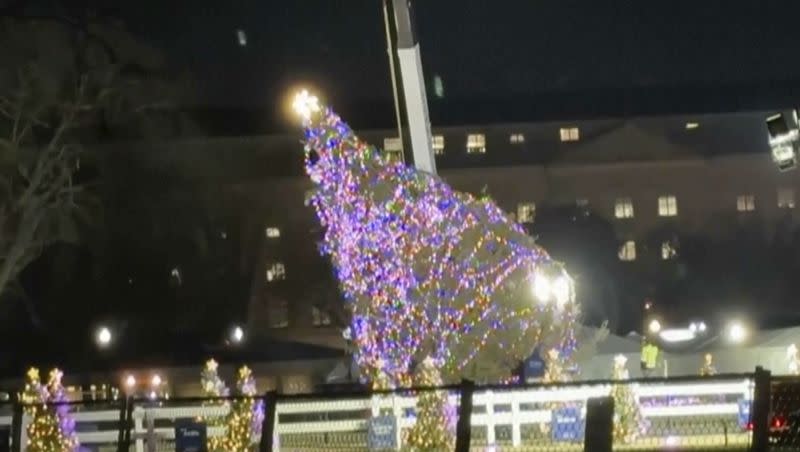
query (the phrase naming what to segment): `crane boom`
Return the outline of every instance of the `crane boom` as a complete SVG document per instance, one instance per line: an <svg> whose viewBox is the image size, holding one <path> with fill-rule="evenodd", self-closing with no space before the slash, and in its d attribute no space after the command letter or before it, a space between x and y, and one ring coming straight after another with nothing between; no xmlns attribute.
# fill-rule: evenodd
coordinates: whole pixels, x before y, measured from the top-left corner
<svg viewBox="0 0 800 452"><path fill-rule="evenodd" d="M400 68L400 75L411 144L414 165L419 169L436 175L436 165L432 148L432 143L429 114L419 45L413 25L413 15L411 5L411 0L392 0L397 40L396 45L397 56Z"/></svg>

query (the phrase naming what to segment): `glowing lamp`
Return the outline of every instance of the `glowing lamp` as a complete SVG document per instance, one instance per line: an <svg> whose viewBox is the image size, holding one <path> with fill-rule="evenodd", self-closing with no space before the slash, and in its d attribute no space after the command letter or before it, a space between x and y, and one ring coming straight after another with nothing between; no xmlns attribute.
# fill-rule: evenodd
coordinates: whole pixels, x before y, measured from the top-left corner
<svg viewBox="0 0 800 452"><path fill-rule="evenodd" d="M729 325L728 332L728 339L733 343L741 343L748 337L748 332L745 326L741 322L735 321Z"/></svg>
<svg viewBox="0 0 800 452"><path fill-rule="evenodd" d="M112 340L112 333L108 327L103 326L98 329L96 333L96 341L98 345L103 348L108 347Z"/></svg>
<svg viewBox="0 0 800 452"><path fill-rule="evenodd" d="M661 330L661 325L659 321L655 319L649 323L648 328L651 334L658 334Z"/></svg>

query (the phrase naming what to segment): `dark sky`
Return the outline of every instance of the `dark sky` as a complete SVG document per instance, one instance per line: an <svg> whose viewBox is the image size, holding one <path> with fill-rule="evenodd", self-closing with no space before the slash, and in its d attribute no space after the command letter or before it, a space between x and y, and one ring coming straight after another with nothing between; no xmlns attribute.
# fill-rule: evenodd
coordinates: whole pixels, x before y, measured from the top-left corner
<svg viewBox="0 0 800 452"><path fill-rule="evenodd" d="M670 1L503 0L417 0L416 12L427 79L441 75L447 98L473 99L561 90L590 90L623 87L692 84L757 84L765 86L777 81L800 79L798 24L800 5L792 1ZM388 99L390 95L380 0L313 0L291 1L241 0L203 0L187 1L139 0L123 3L115 13L124 18L130 29L166 51L177 66L191 70L202 84L202 99L215 104L256 106L274 104L287 87L298 81L309 81L318 86L333 100ZM247 32L247 47L237 45L236 29Z"/></svg>

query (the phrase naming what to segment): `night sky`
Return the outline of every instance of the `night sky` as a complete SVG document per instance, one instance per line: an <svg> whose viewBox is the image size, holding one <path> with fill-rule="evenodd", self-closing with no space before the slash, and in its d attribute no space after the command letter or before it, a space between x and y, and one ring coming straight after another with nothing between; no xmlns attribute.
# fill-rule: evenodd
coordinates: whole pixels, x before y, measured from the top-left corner
<svg viewBox="0 0 800 452"><path fill-rule="evenodd" d="M415 2L426 76L429 81L437 74L444 80L445 99L487 100L567 90L605 90L626 87L749 85L766 88L775 83L800 79L798 24L800 6L797 2L691 1L665 2L620 1L532 1L438 0ZM258 107L278 104L286 89L300 81L320 88L333 102L389 100L391 96L380 0L349 0L342 2L323 0L284 1L240 0L221 2L216 0L174 1L138 0L124 3L108 13L122 18L130 30L166 52L174 66L192 72L201 87L198 104ZM238 45L236 29L246 31L247 46Z"/></svg>

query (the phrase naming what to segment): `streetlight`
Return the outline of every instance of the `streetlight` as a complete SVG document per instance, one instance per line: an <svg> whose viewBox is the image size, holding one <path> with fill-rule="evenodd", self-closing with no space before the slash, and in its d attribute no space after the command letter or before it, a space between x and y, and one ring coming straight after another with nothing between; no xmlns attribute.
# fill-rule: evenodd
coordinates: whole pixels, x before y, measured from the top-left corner
<svg viewBox="0 0 800 452"><path fill-rule="evenodd" d="M653 319L649 324L648 328L651 334L658 334L661 330L661 326L660 322L656 319Z"/></svg>
<svg viewBox="0 0 800 452"><path fill-rule="evenodd" d="M729 324L728 331L728 338L731 342L736 344L741 343L747 338L748 334L747 328L739 321L734 321Z"/></svg>
<svg viewBox="0 0 800 452"><path fill-rule="evenodd" d="M557 307L561 308L573 298L573 283L571 279L565 272L561 271L558 275L551 277L541 272L536 272L532 282L531 289L534 296L540 304L545 305L555 301Z"/></svg>
<svg viewBox="0 0 800 452"><path fill-rule="evenodd" d="M132 392L136 385L136 378L131 374L130 374L126 377L125 382L125 387L127 388L128 392Z"/></svg>
<svg viewBox="0 0 800 452"><path fill-rule="evenodd" d="M159 387L162 383L162 379L159 374L154 374L151 380L151 386L155 388Z"/></svg>
<svg viewBox="0 0 800 452"><path fill-rule="evenodd" d="M110 329L105 326L101 326L97 331L95 337L97 345L101 348L107 348L111 344L113 337Z"/></svg>
<svg viewBox="0 0 800 452"><path fill-rule="evenodd" d="M237 325L231 330L230 337L230 341L234 344L240 344L244 339L244 333L243 329L239 326Z"/></svg>
<svg viewBox="0 0 800 452"><path fill-rule="evenodd" d="M545 276L541 274L537 274L534 280L532 289L534 295L540 303L545 304L548 302L550 294L551 288L550 280Z"/></svg>

